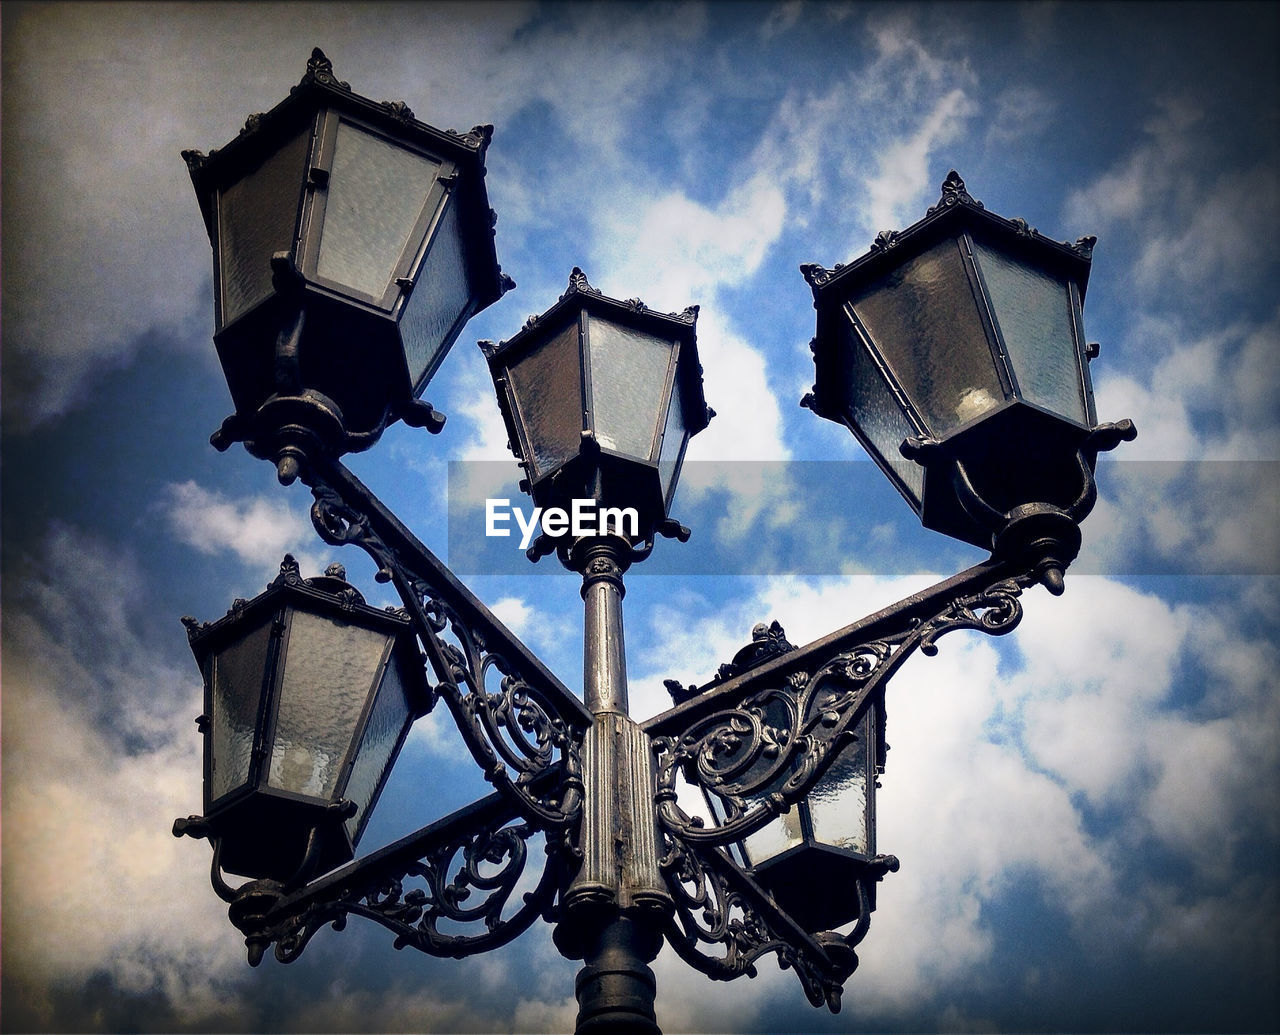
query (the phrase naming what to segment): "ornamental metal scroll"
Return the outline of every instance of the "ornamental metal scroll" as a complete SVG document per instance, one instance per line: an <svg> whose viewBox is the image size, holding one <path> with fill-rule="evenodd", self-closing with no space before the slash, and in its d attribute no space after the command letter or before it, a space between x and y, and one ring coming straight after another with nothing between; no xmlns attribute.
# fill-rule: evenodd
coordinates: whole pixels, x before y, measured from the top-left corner
<svg viewBox="0 0 1280 1035"><path fill-rule="evenodd" d="M938 637L958 629L971 629L998 636L1012 631L1022 619L1021 593L1035 578L1033 573L1000 578L976 591L938 601L935 591L904 601L866 623L878 636L852 645L838 634L799 649L712 692L681 729L673 730L682 708L645 724L653 736L659 822L678 837L693 844L724 845L743 840L806 796L854 736L870 702L884 692L886 682L913 652L936 655ZM677 802L677 781L681 776L719 798L726 812L718 824L709 827L700 816L689 816ZM930 602L939 609L928 614Z"/></svg>
<svg viewBox="0 0 1280 1035"><path fill-rule="evenodd" d="M506 628L339 461L309 465L305 475L313 494L312 518L318 534L331 545L357 544L378 564L377 581L393 583L413 623L436 682L432 690L432 704L443 697L467 747L490 783L513 800L523 816L541 828L568 828L581 805L580 744L592 717L574 695ZM559 767L561 779L547 787L541 776ZM535 784L548 789L534 793Z"/></svg>
<svg viewBox="0 0 1280 1035"><path fill-rule="evenodd" d="M772 900L719 848L692 845L666 834L665 854L660 863L672 894L676 914L666 933L667 941L684 961L704 974L718 980L757 976L756 960L775 952L780 969L794 969L812 1006L826 1005L834 1013L839 1011L843 985L859 964L850 940L831 931L811 937L772 904ZM710 955L701 946L723 945L724 955ZM861 884L863 910L870 912Z"/></svg>
<svg viewBox="0 0 1280 1035"><path fill-rule="evenodd" d="M256 966L273 944L275 959L286 964L298 959L314 935L327 924L341 931L352 914L370 919L394 932L396 949L411 947L431 956L461 958L503 946L527 930L540 917L549 917L564 869L557 844L548 835L541 877L513 911L512 898L529 869L529 840L541 833L531 824L516 817L500 795L495 795L387 849L325 878L290 896L273 881L255 881L245 885L231 902L230 919L245 934L249 964Z"/></svg>

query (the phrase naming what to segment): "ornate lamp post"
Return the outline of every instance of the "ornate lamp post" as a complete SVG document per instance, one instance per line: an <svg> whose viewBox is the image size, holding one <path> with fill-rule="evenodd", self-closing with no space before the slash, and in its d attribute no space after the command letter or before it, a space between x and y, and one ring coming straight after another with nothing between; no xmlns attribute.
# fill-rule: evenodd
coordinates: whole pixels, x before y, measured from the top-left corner
<svg viewBox="0 0 1280 1035"><path fill-rule="evenodd" d="M884 696L889 678L914 651L933 655L938 637L959 628L1004 635L1020 622L1022 591L1039 581L1058 593L1093 499L1096 453L1134 435L1131 424L1096 425L1080 320L1092 241L1065 247L982 209L953 172L927 216L844 268L804 267L818 313L815 386L805 405L850 427L928 526L992 550L992 559L800 648L777 626L758 626L751 642L702 687L668 681L675 707L640 724L629 716L622 617L625 571L649 555L656 536L689 537L669 515L686 443L707 424L693 310L666 315L598 293L576 268L561 299L503 344L482 343L526 489L541 506L633 509L636 522L583 536L547 529L530 556L553 554L582 577L585 620L582 701L562 683L339 461L342 453L370 446L390 419L435 425L434 410L414 401L470 315L501 294L481 176L489 130L446 134L350 92L318 50L296 91L215 158L188 158L215 252L217 343L236 409L213 442L223 449L234 439L312 489L314 526L326 543L362 547L404 604L391 613L370 610L338 572L304 582L289 558L269 590L210 626L186 620L205 679L205 816L178 820L173 831L213 841L213 880L256 965L270 946L283 963L296 959L319 928L361 915L395 932L397 945L457 958L500 946L546 917L563 954L579 960L577 1032L658 1032L652 962L664 939L688 963L717 980L753 974L756 960L772 952L797 974L811 1003L836 1009L875 905L875 885L898 861L876 852L875 785L884 763ZM444 703L494 793L364 858L348 861L412 718ZM535 888L513 905L536 836L547 844ZM684 786L701 791L711 820L685 810ZM233 888L223 871L254 878Z"/></svg>

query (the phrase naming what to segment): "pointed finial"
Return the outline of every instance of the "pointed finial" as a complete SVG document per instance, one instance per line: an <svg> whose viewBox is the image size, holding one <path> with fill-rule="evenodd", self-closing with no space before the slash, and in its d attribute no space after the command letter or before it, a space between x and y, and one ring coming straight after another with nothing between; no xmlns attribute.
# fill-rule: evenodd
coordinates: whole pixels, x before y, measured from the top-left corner
<svg viewBox="0 0 1280 1035"><path fill-rule="evenodd" d="M952 168L941 186L941 196L937 204L930 208L927 212L932 213L942 208L960 204L972 205L977 208L984 208L983 204L975 199L968 193L966 185L956 170Z"/></svg>
<svg viewBox="0 0 1280 1035"><path fill-rule="evenodd" d="M337 86L346 90L350 90L349 83L338 80L334 72L332 62L327 57L321 48L315 47L307 64L307 69L302 81L303 83L312 82Z"/></svg>
<svg viewBox="0 0 1280 1035"><path fill-rule="evenodd" d="M569 277L568 286L566 294L577 292L589 292L594 291L585 274L580 267L576 266L572 270Z"/></svg>

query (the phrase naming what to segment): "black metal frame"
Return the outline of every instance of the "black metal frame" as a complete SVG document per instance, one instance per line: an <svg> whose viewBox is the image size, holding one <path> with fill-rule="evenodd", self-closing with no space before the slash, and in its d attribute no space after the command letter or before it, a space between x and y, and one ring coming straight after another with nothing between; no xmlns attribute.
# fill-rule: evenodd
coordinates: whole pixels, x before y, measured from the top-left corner
<svg viewBox="0 0 1280 1035"><path fill-rule="evenodd" d="M986 496L999 493L1002 470L981 477L986 456L1017 462L1021 477L1036 485L1028 502L1079 510L1070 500L1093 494L1092 473L1098 452L1134 436L1131 423L1097 425L1088 364L1097 352L1084 341L1082 310L1096 237L1081 237L1073 246L1047 238L1021 219L1008 219L991 212L970 195L962 179L953 169L942 185L940 199L920 220L901 231L882 231L868 252L849 264L828 269L812 262L801 266L817 311L817 332L811 344L815 365L815 385L801 402L817 414L846 426L928 527L999 553L1008 547L997 541L1021 499L1008 503ZM930 437L928 421L854 311L850 296L936 246L955 243L1003 398L997 405L937 438ZM975 240L995 247L1061 279L1072 329L1075 366L1085 422L1048 410L1022 394L981 263L972 253ZM923 488L918 494L853 418L844 401L848 364L839 330L849 329L850 346L868 357L914 432L901 446L901 455L923 466ZM1056 551L1058 571L1074 557L1080 540L1064 524ZM1083 478L1073 485L1074 461L1078 459ZM1024 455L1026 442L1036 442L1034 454ZM1047 584L1061 586L1056 574ZM1077 524L1088 507L1071 519Z"/></svg>
<svg viewBox="0 0 1280 1035"><path fill-rule="evenodd" d="M430 955L460 957L489 950L518 936L539 917L565 924L565 894L581 862L582 748L592 713L423 546L355 476L334 460L304 473L315 498L312 519L325 542L360 546L378 565L377 580L394 584L419 638L433 683L430 703L442 700L495 793L333 873L294 887L260 879L233 890L219 872L216 835L213 882L246 938L250 963L256 964L272 944L280 962L292 962L326 923L340 929L349 915L364 916L394 931L397 947L413 947ZM858 965L854 949L868 930L876 881L898 866L894 856L870 858L857 889L862 908L850 933L809 933L780 907L726 849L804 798L831 765L872 702L882 699L889 679L912 653L936 654L939 637L962 628L999 636L1014 630L1022 617L1021 593L1037 576L1006 561L987 561L803 647L784 652L722 680L638 727L652 754L652 801L658 826L659 866L674 908L650 921L685 962L719 981L754 974L760 957L775 952L782 966L794 969L811 1003L838 1009L843 984ZM702 777L730 807L726 823L710 828L678 807L675 791L678 774L691 770L725 736L778 752L766 774L745 785ZM512 895L528 864L529 841L543 837L546 857L535 890L513 909ZM781 693L795 702L787 729L760 724L758 702ZM206 824L196 817L175 824L175 834L211 836ZM484 925L480 934L453 934L440 930L440 923ZM790 774L776 794L747 803L783 772ZM463 906L464 890L480 891L480 902ZM482 877L476 865L482 859L500 870ZM405 889L411 878L425 887ZM499 672L497 691L487 688Z"/></svg>
<svg viewBox="0 0 1280 1035"><path fill-rule="evenodd" d="M217 151L183 151L215 255L216 344L236 410L210 440L220 450L242 440L253 455L276 462L281 480L289 484L310 457L367 450L396 419L438 432L445 417L418 398L469 318L515 285L497 263L494 241L495 220L484 185L484 160L493 127L477 126L465 133L438 129L418 120L404 102L377 102L353 92L348 84L338 80L327 57L317 47L299 84L272 110L250 116L238 137ZM379 297L317 275L337 127L342 121L440 162L438 177L415 222L415 231ZM221 268L220 195L273 154L285 134L305 134L296 180L296 205L290 238L270 258L271 291L226 321ZM460 246L471 301L448 328L423 370L410 371L400 335L400 318L409 307L440 222L451 206L460 209ZM359 363L388 389L354 388L348 342L360 342Z"/></svg>
<svg viewBox="0 0 1280 1035"><path fill-rule="evenodd" d="M222 874L222 830L203 816L175 821L173 833L212 840L212 881L256 966L270 947L280 962L295 961L318 930L361 915L391 930L397 946L453 958L488 951L520 935L540 917L555 925L554 941L564 955L584 961L577 980L578 1033L658 1032L652 962L664 940L689 964L715 980L755 974L757 961L769 953L796 973L810 1002L836 1011L875 906L875 884L898 865L894 856L873 854L857 860L854 916L843 931L820 930L784 910L730 848L804 799L838 759L873 706L882 716L887 683L912 654L934 655L939 637L963 628L999 637L1021 622L1023 590L1040 581L1056 593L1079 544L1078 524L1093 505L1096 454L1134 435L1130 423L1070 429L1081 481L1074 502L1043 501L1004 510L968 477L969 456L944 441L912 440L907 451L934 477L948 478L966 516L991 540L993 558L800 648L768 628L701 689L667 681L679 704L642 724L628 716L622 625L623 574L652 549L654 534L689 537L663 510L642 531L641 542L610 535L535 544L531 557L552 552L583 578L585 703L566 688L337 458L343 451L370 446L388 420L400 416L435 430L442 419L427 405L393 397L379 426L329 443L306 422L327 420L325 399L295 383L300 316L288 327L271 326L281 393L264 404L299 407L299 435L290 431L291 410L230 418L213 441L220 449L241 438L253 454L276 462L282 482L300 477L313 493L312 522L326 544L359 546L374 561L377 581L393 585L420 647L428 681L426 712L442 701L494 793L327 875L318 873L311 851L290 880L256 879L234 888ZM676 342L666 379L682 396L688 435L709 420L693 355L696 307L669 316L601 295L576 267L559 302L503 346L482 343L495 373L535 323L573 316L585 350L584 310L669 336ZM1027 226L983 212L953 172L937 207L909 232L881 235L872 253L849 269L875 267L888 249L933 239L960 217L1041 250L1049 245ZM307 91L332 92L335 106L369 119L413 122L404 104L375 104L350 93L318 50L294 96L245 127L250 140L227 148L241 162L259 122L292 118ZM683 778L724 803L724 820L713 827L679 807L676 781ZM489 128L438 136L462 153L482 160ZM1073 248L1051 242L1056 261L1087 275L1090 238ZM846 274L805 267L823 321L826 288ZM287 257L276 265L277 294L301 291L301 274ZM515 899L540 839L542 866L533 890ZM844 419L830 399L807 397L819 414ZM206 174L204 156L187 153L198 191ZM316 828L347 818L339 801L328 807ZM510 429L513 403L499 379L498 400ZM649 456L656 467L667 413L664 409ZM513 446L534 480L525 445L513 431ZM600 490L597 442L595 475L585 494ZM492 261L498 295L507 282ZM585 413L584 444L594 423ZM589 397L589 356L582 391Z"/></svg>
<svg viewBox="0 0 1280 1035"><path fill-rule="evenodd" d="M567 499L607 496L615 486L637 482L652 483L662 501L655 507L641 508L639 542L651 542L655 534L688 536L666 520L689 437L701 431L715 414L704 402L695 333L698 306L690 306L680 313L657 313L638 299L616 300L593 288L580 268L572 268L566 290L546 312L529 318L517 335L499 344L487 340L479 343L494 378L499 406L508 432L511 449L524 471L529 493L543 506L562 506ZM673 345L663 385L664 399L646 455L640 458L603 445L598 441L590 353L591 324L596 318L648 333ZM547 471L538 471L526 433L527 425L510 378L510 368L532 349L576 325L580 381L580 450ZM664 486L660 464L667 420L677 392L686 422L672 480ZM541 536L528 553L535 560L561 546Z"/></svg>

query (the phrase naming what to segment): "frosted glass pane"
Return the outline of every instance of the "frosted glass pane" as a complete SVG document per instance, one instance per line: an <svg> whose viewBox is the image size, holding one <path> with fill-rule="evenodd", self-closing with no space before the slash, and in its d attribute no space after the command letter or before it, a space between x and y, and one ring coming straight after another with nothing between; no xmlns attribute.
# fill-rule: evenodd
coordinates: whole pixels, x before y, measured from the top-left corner
<svg viewBox="0 0 1280 1035"><path fill-rule="evenodd" d="M659 472L665 503L669 507L673 490L673 484L678 475L682 447L686 438L686 423L684 417L682 395L677 384L668 410L659 457Z"/></svg>
<svg viewBox="0 0 1280 1035"><path fill-rule="evenodd" d="M923 492L924 468L901 455L899 447L905 439L917 433L901 408L889 385L860 336L850 323L843 328L845 354L849 357L849 384L850 414L855 424L894 471L906 484L912 495L912 503L918 510Z"/></svg>
<svg viewBox="0 0 1280 1035"><path fill-rule="evenodd" d="M1077 345L1074 339L1069 288L1065 282L1011 260L1002 254L975 242L974 247L1021 394L1029 401L1081 423L1087 423Z"/></svg>
<svg viewBox="0 0 1280 1035"><path fill-rule="evenodd" d="M213 664L213 685L211 723L211 767L209 796L211 803L248 781L250 762L265 673L271 626L269 622L251 631L216 654Z"/></svg>
<svg viewBox="0 0 1280 1035"><path fill-rule="evenodd" d="M281 687L268 783L279 789L325 798L333 796L341 769L374 678L378 672L388 639L386 634L301 612L295 612L290 623L285 672Z"/></svg>
<svg viewBox="0 0 1280 1035"><path fill-rule="evenodd" d="M581 365L578 324L576 320L550 342L526 356L511 368L508 375L529 444L535 479L579 453L584 425L581 389Z"/></svg>
<svg viewBox="0 0 1280 1035"><path fill-rule="evenodd" d="M853 300L854 309L904 391L916 406L933 436L942 437L1000 404L1005 397L957 242L949 239L916 257Z"/></svg>
<svg viewBox="0 0 1280 1035"><path fill-rule="evenodd" d="M386 774L392 759L392 754L410 720L410 708L398 666L393 663L388 667L386 676L368 720L357 759L343 795L357 805L357 812L347 820L348 833L353 841L373 798Z"/></svg>
<svg viewBox="0 0 1280 1035"><path fill-rule="evenodd" d="M600 446L648 460L653 459L653 446L662 407L673 343L592 316L589 323L588 340L590 353L592 406L596 436Z"/></svg>
<svg viewBox="0 0 1280 1035"><path fill-rule="evenodd" d="M257 169L221 192L218 205L219 246L221 257L222 323L229 323L272 293L271 256L278 251L293 251L310 132L306 131L288 142Z"/></svg>
<svg viewBox="0 0 1280 1035"><path fill-rule="evenodd" d="M457 209L451 197L443 213L419 278L402 315L400 326L411 382L416 389L425 372L433 372L438 363L437 353L452 343L452 333L455 325L468 309L471 298L457 222Z"/></svg>
<svg viewBox="0 0 1280 1035"><path fill-rule="evenodd" d="M785 851L803 843L803 834L798 807L792 806L757 832L745 838L744 842L749 863L752 867L757 867Z"/></svg>
<svg viewBox="0 0 1280 1035"><path fill-rule="evenodd" d="M436 179L440 163L402 148L346 122L338 123L317 268L319 276L342 284L379 300L388 289Z"/></svg>
<svg viewBox="0 0 1280 1035"><path fill-rule="evenodd" d="M858 740L848 745L810 793L809 800L815 839L820 842L870 855L874 846L871 842L868 818L868 792L869 754L871 747L869 736L869 716L865 716L858 729Z"/></svg>

